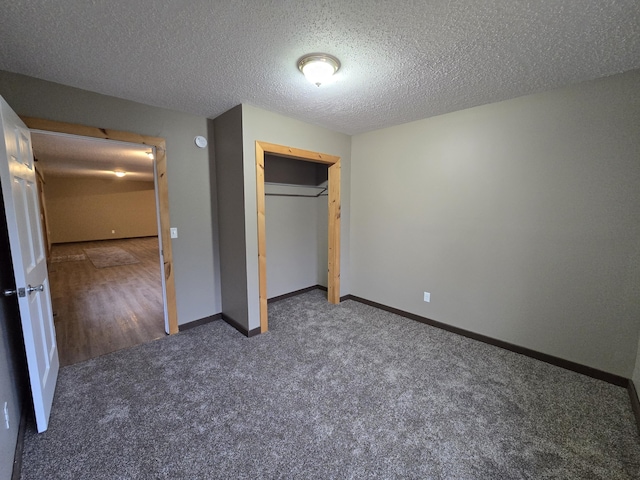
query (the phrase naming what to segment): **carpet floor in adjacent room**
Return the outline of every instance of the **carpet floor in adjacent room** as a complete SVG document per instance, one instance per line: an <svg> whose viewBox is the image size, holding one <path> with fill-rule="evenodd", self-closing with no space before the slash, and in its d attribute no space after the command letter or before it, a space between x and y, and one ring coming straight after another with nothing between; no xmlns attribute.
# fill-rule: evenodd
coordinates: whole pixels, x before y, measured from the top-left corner
<svg viewBox="0 0 640 480"><path fill-rule="evenodd" d="M22 479L233 479L284 478L311 479L407 478L420 479L640 479L640 439L625 389L445 331L425 325L349 300L333 306L327 303L325 293L318 290L269 304L270 333L247 339L221 320L143 345L119 351L61 369L49 429L40 435L31 424L26 431L22 463Z"/></svg>

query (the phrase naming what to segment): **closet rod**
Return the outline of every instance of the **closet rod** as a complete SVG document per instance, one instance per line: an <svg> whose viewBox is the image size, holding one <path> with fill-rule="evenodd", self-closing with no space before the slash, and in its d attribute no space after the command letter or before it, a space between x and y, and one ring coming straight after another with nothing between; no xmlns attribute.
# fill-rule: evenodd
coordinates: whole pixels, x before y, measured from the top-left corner
<svg viewBox="0 0 640 480"><path fill-rule="evenodd" d="M283 183L269 182L265 181L264 184L266 185L279 186L286 187L307 188L326 189L327 187L328 186L316 185L292 184L293 183Z"/></svg>
<svg viewBox="0 0 640 480"><path fill-rule="evenodd" d="M298 197L313 198L317 198L321 196L328 196L328 194L324 193L327 189L325 187L325 189L321 191L317 194L308 195L300 194L292 194L270 193L265 193L265 196L272 196L291 197Z"/></svg>
<svg viewBox="0 0 640 480"><path fill-rule="evenodd" d="M321 196L327 196L326 192L329 186L300 185L298 184L292 184L269 182L265 182L265 186L268 185L285 187L308 188L315 188L321 190L316 194L311 194L307 195L301 194L295 194L273 193L265 193L265 196L297 197L312 198L317 198Z"/></svg>
<svg viewBox="0 0 640 480"><path fill-rule="evenodd" d="M329 196L326 194L309 195L293 194L281 194L269 193L265 193L265 196L287 197L292 197L313 198L317 198L321 196Z"/></svg>

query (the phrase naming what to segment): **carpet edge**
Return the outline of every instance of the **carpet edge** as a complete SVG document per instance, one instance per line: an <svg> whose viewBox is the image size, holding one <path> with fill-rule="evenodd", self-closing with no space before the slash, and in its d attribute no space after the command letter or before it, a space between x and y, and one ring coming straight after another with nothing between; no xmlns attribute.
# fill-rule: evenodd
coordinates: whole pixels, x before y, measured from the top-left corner
<svg viewBox="0 0 640 480"><path fill-rule="evenodd" d="M267 301L268 303L272 303L292 297L312 291L317 289L327 291L327 287L318 284L312 286L293 291L285 294L270 298Z"/></svg>
<svg viewBox="0 0 640 480"><path fill-rule="evenodd" d="M558 357L540 352L504 341L440 322L376 302L350 294L340 299L351 300L384 310L412 320L472 339L529 357L559 367L624 388L628 387L630 380L624 377Z"/></svg>

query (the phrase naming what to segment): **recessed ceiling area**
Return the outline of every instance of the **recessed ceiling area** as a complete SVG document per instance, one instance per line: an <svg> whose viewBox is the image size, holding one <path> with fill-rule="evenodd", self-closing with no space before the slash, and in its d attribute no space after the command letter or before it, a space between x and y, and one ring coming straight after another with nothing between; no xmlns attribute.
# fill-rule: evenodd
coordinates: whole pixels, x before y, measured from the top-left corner
<svg viewBox="0 0 640 480"><path fill-rule="evenodd" d="M56 133L39 131L32 131L31 135L34 154L39 170L45 178L51 176L93 177L128 181L134 180L141 181L154 181L153 160L147 155L154 150L148 146L136 144ZM115 171L127 172L123 178L116 178Z"/></svg>
<svg viewBox="0 0 640 480"><path fill-rule="evenodd" d="M16 0L3 4L0 26L2 32L1 69L125 99L213 118L243 102L347 134L360 133L640 68L640 2L636 0L546 0L524 1L502 0L421 0L409 2L354 0L248 2L220 0L192 0L187 3L146 0L112 0L108 2L69 0L62 3L43 0ZM310 52L325 52L340 58L341 66L330 83L319 88L307 81L297 68L297 59Z"/></svg>

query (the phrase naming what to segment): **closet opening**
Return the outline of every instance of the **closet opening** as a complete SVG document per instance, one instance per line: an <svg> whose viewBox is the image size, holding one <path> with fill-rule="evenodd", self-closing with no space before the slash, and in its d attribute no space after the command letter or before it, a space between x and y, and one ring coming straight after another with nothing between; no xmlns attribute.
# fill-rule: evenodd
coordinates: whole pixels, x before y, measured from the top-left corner
<svg viewBox="0 0 640 480"><path fill-rule="evenodd" d="M267 249L265 203L265 196L284 197L296 197L321 198L326 195L327 202L327 278L327 297L329 302L335 304L340 303L340 157L336 156L257 141L256 146L256 182L258 225L258 233L260 328L261 333L268 331L267 288L267 274L266 253ZM309 168L308 162L319 164L314 168ZM291 160L300 161L298 168ZM266 177L265 164L270 166Z"/></svg>

